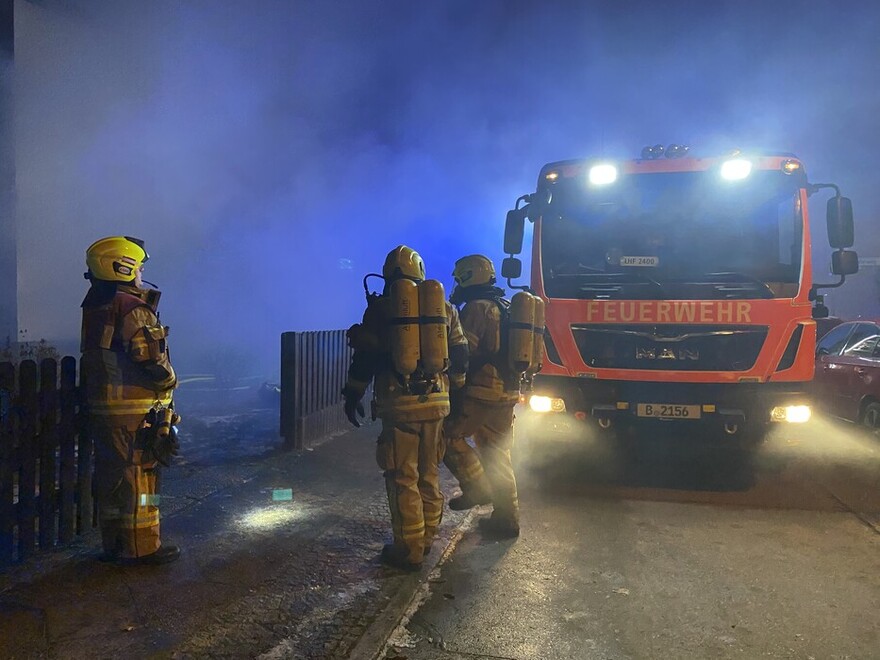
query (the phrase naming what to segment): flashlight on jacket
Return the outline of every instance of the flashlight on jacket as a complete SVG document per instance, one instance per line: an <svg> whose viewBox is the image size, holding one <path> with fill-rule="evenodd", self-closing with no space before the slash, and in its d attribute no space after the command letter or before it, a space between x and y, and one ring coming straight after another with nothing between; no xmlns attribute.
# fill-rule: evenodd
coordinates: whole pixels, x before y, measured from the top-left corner
<svg viewBox="0 0 880 660"><path fill-rule="evenodd" d="M168 408L164 408L158 412L156 424L156 435L160 438L167 438L171 433L173 429L176 436L177 430L173 423L174 421L174 413L172 409Z"/></svg>

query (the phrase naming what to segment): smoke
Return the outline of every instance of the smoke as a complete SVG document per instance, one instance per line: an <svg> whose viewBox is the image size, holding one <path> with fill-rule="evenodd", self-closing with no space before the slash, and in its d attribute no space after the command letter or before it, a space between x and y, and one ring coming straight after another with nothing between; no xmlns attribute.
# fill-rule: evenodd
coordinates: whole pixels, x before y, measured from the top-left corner
<svg viewBox="0 0 880 660"><path fill-rule="evenodd" d="M452 262L466 253L483 252L500 262L504 215L518 195L531 191L544 162L596 154L631 158L647 143L686 142L700 155L740 146L793 151L804 159L812 179L836 181L855 200L858 248L867 256L880 250L872 228L879 211L869 164L880 146L874 124L880 106L877 8L867 3L791 2L768 8L767 3L469 3L218 1L16 2L17 124L21 322L30 339L75 340L85 247L102 235L129 234L145 238L152 256L145 275L164 289L163 320L172 326L176 362L191 370L216 353L244 355L254 374L276 371L280 332L347 327L363 310L362 276L380 268L386 252L402 242L422 252L430 275L450 286ZM852 293L834 292L842 311L862 309L867 279L853 278ZM814 210L818 272L826 262L822 199Z"/></svg>
<svg viewBox="0 0 880 660"><path fill-rule="evenodd" d="M617 425L604 432L594 425L578 424L567 418L531 414L522 409L517 416L514 456L521 493L533 490L558 495L585 494L602 497L708 503L730 506L838 511L848 509L875 526L880 508L880 444L877 436L862 428L818 414L809 423L772 425L762 442L743 447L737 437L728 435L718 427L703 426L698 422L669 423L657 422L635 429Z"/></svg>

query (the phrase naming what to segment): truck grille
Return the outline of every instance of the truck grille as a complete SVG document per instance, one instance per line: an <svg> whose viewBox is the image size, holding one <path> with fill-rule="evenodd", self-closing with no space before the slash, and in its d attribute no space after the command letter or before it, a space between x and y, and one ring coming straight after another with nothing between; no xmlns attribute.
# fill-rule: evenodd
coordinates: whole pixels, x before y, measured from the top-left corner
<svg viewBox="0 0 880 660"><path fill-rule="evenodd" d="M572 329L575 341L585 363L595 368L690 371L745 371L753 366L767 336L768 326L724 326L671 324L667 325L574 325Z"/></svg>

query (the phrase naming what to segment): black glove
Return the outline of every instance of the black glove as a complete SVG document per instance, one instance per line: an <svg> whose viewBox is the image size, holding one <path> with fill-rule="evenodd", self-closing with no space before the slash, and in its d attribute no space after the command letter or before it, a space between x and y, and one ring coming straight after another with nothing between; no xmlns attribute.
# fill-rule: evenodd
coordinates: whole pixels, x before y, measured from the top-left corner
<svg viewBox="0 0 880 660"><path fill-rule="evenodd" d="M360 427L360 423L357 418L356 414L363 418L365 417L365 410L359 396L351 390L346 389L342 391L345 398L344 407L344 411L347 418L355 427Z"/></svg>
<svg viewBox="0 0 880 660"><path fill-rule="evenodd" d="M153 443L152 452L157 461L165 467L170 467L173 458L179 454L180 445L176 426L171 426L168 434L157 436Z"/></svg>

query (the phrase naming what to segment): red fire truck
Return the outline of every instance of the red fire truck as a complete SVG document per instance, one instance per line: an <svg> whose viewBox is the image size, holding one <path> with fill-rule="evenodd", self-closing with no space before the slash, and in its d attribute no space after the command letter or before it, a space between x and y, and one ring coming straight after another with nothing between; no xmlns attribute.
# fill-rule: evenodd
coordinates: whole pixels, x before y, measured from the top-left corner
<svg viewBox="0 0 880 660"><path fill-rule="evenodd" d="M838 286L859 267L853 244L852 205L835 184L809 183L803 163L793 155L737 152L719 157L693 157L686 146L645 147L641 158L632 160L587 159L552 162L541 168L535 193L520 198L506 220L502 274L513 288L523 268L520 260L526 219L533 223L530 288L546 301L545 359L528 401L532 411L545 414L543 428L579 434L588 423L604 429L631 422L683 421L714 425L728 435L750 442L762 436L772 422L807 422L811 414L807 384L813 379L816 320L828 313L817 290ZM823 189L831 189L826 221L836 283L815 284L808 199Z"/></svg>

